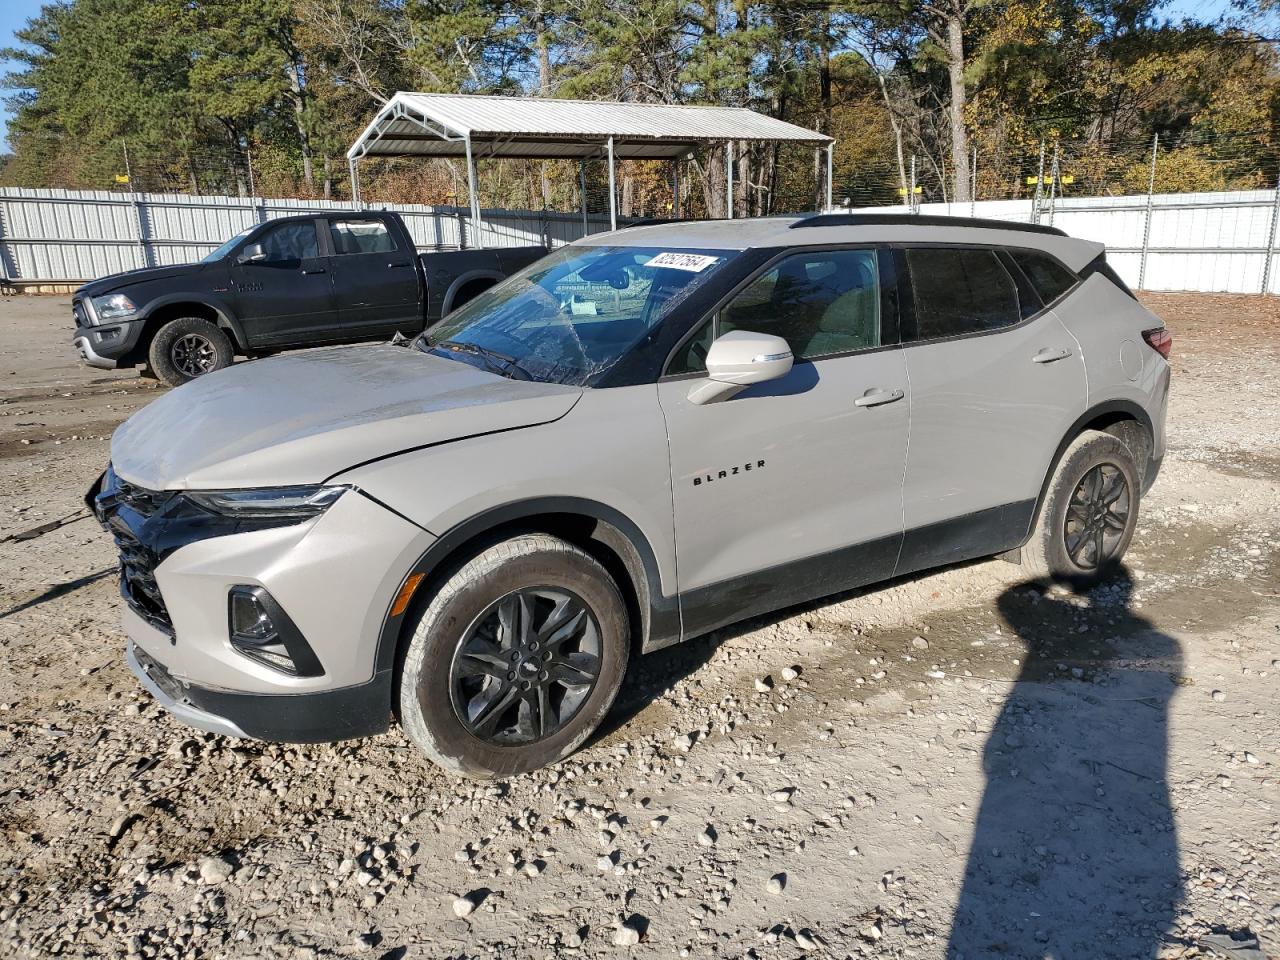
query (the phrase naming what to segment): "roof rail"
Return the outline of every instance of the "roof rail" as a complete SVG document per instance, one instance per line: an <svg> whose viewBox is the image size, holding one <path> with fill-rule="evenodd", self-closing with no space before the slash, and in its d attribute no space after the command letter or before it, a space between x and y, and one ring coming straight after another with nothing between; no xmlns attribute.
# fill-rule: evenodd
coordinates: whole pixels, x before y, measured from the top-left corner
<svg viewBox="0 0 1280 960"><path fill-rule="evenodd" d="M962 227L1026 232L1062 236L1068 236L1062 229L1046 225L982 218L937 215L874 213L829 213L810 216L791 224L791 229L814 227L839 226L882 226L886 225L909 226Z"/></svg>

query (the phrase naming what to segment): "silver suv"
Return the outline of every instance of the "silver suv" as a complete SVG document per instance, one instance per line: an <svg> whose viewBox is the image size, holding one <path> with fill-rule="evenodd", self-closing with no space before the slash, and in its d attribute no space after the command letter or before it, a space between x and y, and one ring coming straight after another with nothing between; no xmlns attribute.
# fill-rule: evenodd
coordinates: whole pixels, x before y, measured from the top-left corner
<svg viewBox="0 0 1280 960"><path fill-rule="evenodd" d="M938 565L1003 553L1039 576L1089 581L1123 555L1163 454L1170 336L1106 265L1102 247L1045 227L943 218L829 214L805 217L647 226L592 237L561 249L472 301L409 344L329 349L237 366L177 388L132 417L114 434L111 464L88 498L119 546L129 664L150 692L181 721L222 734L304 742L363 736L387 729L394 714L428 757L458 775L514 775L564 757L585 741L609 710L632 657L761 613Z"/></svg>

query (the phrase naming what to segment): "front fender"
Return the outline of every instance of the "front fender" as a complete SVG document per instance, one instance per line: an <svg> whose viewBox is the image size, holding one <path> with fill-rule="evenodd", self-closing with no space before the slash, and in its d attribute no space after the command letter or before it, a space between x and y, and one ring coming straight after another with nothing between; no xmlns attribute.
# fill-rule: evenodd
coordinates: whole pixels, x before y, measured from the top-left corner
<svg viewBox="0 0 1280 960"><path fill-rule="evenodd" d="M502 528L536 525L541 517L553 531L567 520L588 518L591 535L625 560L629 550L640 574L629 570L640 604L650 610L642 646L651 649L679 637L671 488L665 426L653 384L585 391L577 406L562 418L536 426L476 436L367 463L332 478L334 482L351 483L438 537L441 541L415 570L395 571L399 578L415 572L438 571L456 558L458 548L471 549L477 536ZM627 542L608 542L605 525Z"/></svg>

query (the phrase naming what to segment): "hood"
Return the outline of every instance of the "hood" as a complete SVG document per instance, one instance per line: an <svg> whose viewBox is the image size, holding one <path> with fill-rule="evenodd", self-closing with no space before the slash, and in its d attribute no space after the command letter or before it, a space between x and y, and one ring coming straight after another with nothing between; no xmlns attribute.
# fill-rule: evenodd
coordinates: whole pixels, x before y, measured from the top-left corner
<svg viewBox="0 0 1280 960"><path fill-rule="evenodd" d="M565 415L583 393L579 387L510 380L459 362L394 345L322 349L245 363L193 380L151 403L120 426L111 440L113 469L127 481L151 490L239 488L319 483L352 466L414 448L553 421Z"/></svg>
<svg viewBox="0 0 1280 960"><path fill-rule="evenodd" d="M193 275L202 271L209 264L197 263L182 264L138 269L110 275L85 284L76 290L74 296L79 297L99 296L122 288L129 287L152 281Z"/></svg>

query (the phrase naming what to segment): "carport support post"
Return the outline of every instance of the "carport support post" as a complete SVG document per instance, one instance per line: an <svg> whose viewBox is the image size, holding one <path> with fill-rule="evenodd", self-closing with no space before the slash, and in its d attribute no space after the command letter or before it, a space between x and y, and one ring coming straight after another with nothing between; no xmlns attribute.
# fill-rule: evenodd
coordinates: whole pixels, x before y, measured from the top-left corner
<svg viewBox="0 0 1280 960"><path fill-rule="evenodd" d="M351 157L348 161L349 171L351 186L351 201L354 209L359 209L361 204L357 165L357 158Z"/></svg>
<svg viewBox="0 0 1280 960"><path fill-rule="evenodd" d="M726 153L726 218L732 220L734 216L734 204L733 200L734 188L733 159L733 141L726 141L725 147Z"/></svg>
<svg viewBox="0 0 1280 960"><path fill-rule="evenodd" d="M828 144L826 151L825 197L825 212L831 210L833 197L833 160L834 140Z"/></svg>
<svg viewBox="0 0 1280 960"><path fill-rule="evenodd" d="M672 219L680 219L680 171L679 167L680 161L678 157L672 161L673 193ZM1280 189L1276 192L1280 196Z"/></svg>
<svg viewBox="0 0 1280 960"><path fill-rule="evenodd" d="M477 193L475 164L469 132L464 139L465 156L467 167L468 187L472 228L476 248L480 249L484 247L480 207Z"/></svg>
<svg viewBox="0 0 1280 960"><path fill-rule="evenodd" d="M579 163L579 178L580 202L582 218L583 234L584 237L589 234L588 211L586 189L585 168L585 158L580 158Z"/></svg>
<svg viewBox="0 0 1280 960"><path fill-rule="evenodd" d="M609 194L610 230L617 230L617 209L615 181L615 172L614 139L611 135L607 141L608 174Z"/></svg>

